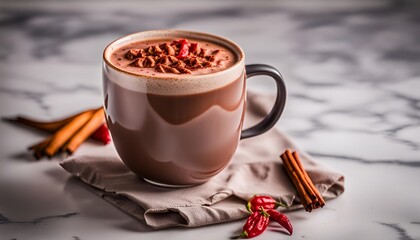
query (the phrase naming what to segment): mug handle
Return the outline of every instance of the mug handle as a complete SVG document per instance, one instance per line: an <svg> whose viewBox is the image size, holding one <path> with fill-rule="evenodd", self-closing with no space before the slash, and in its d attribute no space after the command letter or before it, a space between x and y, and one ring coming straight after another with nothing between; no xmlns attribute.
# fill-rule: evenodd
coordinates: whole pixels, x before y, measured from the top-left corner
<svg viewBox="0 0 420 240"><path fill-rule="evenodd" d="M261 121L257 124L247 129L241 131L241 139L245 139L259 135L267 131L273 127L280 117L284 109L285 104L286 100L286 87L283 78L280 73L277 69L271 66L262 64L253 64L245 66L246 74L246 79L254 76L261 75L267 75L273 78L276 82L277 92L275 102L273 107L267 116Z"/></svg>

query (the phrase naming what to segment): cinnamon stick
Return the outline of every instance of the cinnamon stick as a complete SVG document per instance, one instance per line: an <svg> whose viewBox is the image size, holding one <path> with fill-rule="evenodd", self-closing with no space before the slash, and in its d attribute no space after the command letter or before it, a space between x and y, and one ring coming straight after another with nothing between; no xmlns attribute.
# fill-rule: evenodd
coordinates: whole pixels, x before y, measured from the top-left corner
<svg viewBox="0 0 420 240"><path fill-rule="evenodd" d="M93 114L92 112L85 112L73 118L68 124L67 124L59 130L53 135L50 143L46 149L45 150L45 154L49 157L51 157L56 154L59 149L84 125L89 121Z"/></svg>
<svg viewBox="0 0 420 240"><path fill-rule="evenodd" d="M40 159L44 156L46 147L50 144L52 138L50 137L37 144L33 145L29 147L28 146L28 150L33 150L33 155L37 161L38 160Z"/></svg>
<svg viewBox="0 0 420 240"><path fill-rule="evenodd" d="M307 173L304 169L299 156L297 152L293 152L292 154L302 172L303 172L307 181L314 192L319 202L318 202L320 207L323 207L325 204L325 202L322 196L321 195L318 190L313 183L311 179Z"/></svg>
<svg viewBox="0 0 420 240"><path fill-rule="evenodd" d="M10 118L5 117L1 120L13 123L17 123L25 126L52 133L58 130L63 127L76 117L86 112L92 112L92 113L96 110L88 110L59 120L47 122L45 121L34 120L34 119L22 116L18 116Z"/></svg>
<svg viewBox="0 0 420 240"><path fill-rule="evenodd" d="M305 192L305 189L301 182L300 183L299 178L297 175L293 170L293 167L290 162L286 154L284 152L281 156L281 158L283 161L284 166L289 177L292 181L297 190L298 195L301 202L304 207L311 203L311 199L309 197Z"/></svg>
<svg viewBox="0 0 420 240"><path fill-rule="evenodd" d="M40 142L29 147L28 150L32 150L34 157L38 160L44 156L52 157L53 156L60 151L66 151L69 153L73 153L82 142L86 140L86 138L90 137L95 140L100 141L104 144L108 144L110 141L110 136L105 122L104 124L104 111L102 107L95 109L91 109L69 116L65 118L53 121L41 121L21 116L1 118L4 121L22 125L54 134L41 142ZM96 117L92 117L97 113ZM97 129L91 129L95 127Z"/></svg>
<svg viewBox="0 0 420 240"><path fill-rule="evenodd" d="M89 120L84 126L77 131L63 147L62 149L71 155L89 136L93 133L104 123L105 119L104 113L104 109L101 107L94 112Z"/></svg>
<svg viewBox="0 0 420 240"><path fill-rule="evenodd" d="M312 200L316 199L316 196L309 184L304 174L296 162L290 150L288 148L285 152L289 160L293 167L292 169L294 170L299 178L300 181L304 187L307 193Z"/></svg>
<svg viewBox="0 0 420 240"><path fill-rule="evenodd" d="M286 149L286 150L281 156L283 163L284 168L295 186L300 200L306 211L310 212L314 209L325 206L325 202L321 195L315 186L309 176L305 170L297 152L291 153L290 149Z"/></svg>

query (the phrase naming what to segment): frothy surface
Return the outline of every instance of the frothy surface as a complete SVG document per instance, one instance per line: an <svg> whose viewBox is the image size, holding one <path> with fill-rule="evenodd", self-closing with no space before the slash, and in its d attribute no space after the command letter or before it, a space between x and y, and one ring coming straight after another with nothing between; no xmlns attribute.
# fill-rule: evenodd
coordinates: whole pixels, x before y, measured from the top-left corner
<svg viewBox="0 0 420 240"><path fill-rule="evenodd" d="M162 31L156 31L142 32L126 36L114 42L107 47L104 53L105 62L104 63L103 72L105 81L112 81L120 86L133 91L162 95L184 95L201 93L211 91L223 87L236 80L244 73L244 59L243 51L235 44L225 39L216 36L194 32L171 30L164 30ZM193 74L184 74L160 73L153 70L153 68L144 68L143 71L134 72L116 65L112 60L115 57L119 63L118 57L113 55L116 50L121 49L132 44L145 44L142 46L153 43L184 38L204 44L208 43L210 47L213 46L219 49L225 49L229 57L233 60L223 68L218 68L217 70L205 69L198 71Z"/></svg>
<svg viewBox="0 0 420 240"><path fill-rule="evenodd" d="M168 39L158 39L143 41L133 42L114 50L111 55L109 60L113 65L122 70L137 74L143 75L143 74L160 77L169 74L176 78L176 73L167 72L163 73L158 71L153 67L140 67L133 64L136 60L127 58L127 52L131 50L139 50L137 49L146 50L152 46L157 46L165 44L169 44L180 40L176 38L170 38ZM190 72L187 74L196 75L204 75L213 73L227 69L237 62L237 57L227 48L211 42L194 39L187 39L189 43L196 43L199 49L207 52L206 56L213 56L217 58L211 62L209 61L206 63L211 63L213 66L197 68L190 68ZM211 54L217 51L217 55L213 55Z"/></svg>

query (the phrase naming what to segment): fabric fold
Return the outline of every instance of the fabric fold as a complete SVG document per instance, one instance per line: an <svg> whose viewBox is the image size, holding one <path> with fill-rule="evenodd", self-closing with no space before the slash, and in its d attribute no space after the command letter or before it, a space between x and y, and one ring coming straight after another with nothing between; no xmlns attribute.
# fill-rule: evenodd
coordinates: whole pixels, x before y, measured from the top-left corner
<svg viewBox="0 0 420 240"><path fill-rule="evenodd" d="M282 132L277 127L264 134L241 141L231 162L224 170L207 182L197 186L186 188L164 188L149 184L133 173L123 164L112 145L101 147L90 145L83 146L76 155L64 160L60 165L69 173L79 178L87 184L95 188L95 192L114 205L147 225L157 229L172 227L195 227L231 221L246 217L247 213L245 207L246 200L256 194L268 194L287 204L290 209L302 208L295 189L283 168L279 155L287 148L293 149L298 151L304 166L315 185L326 200L335 198L344 192L344 176L327 168L302 151ZM258 121L271 107L272 98L254 94L249 94L248 101L247 123Z"/></svg>

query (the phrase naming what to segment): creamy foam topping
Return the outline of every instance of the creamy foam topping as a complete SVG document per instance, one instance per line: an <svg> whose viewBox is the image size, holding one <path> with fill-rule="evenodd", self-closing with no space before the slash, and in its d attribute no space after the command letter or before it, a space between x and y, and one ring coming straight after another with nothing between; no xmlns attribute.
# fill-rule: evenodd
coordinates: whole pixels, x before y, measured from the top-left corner
<svg viewBox="0 0 420 240"><path fill-rule="evenodd" d="M107 47L104 53L104 77L109 80L129 90L164 95L181 95L201 93L213 90L225 86L242 76L244 69L243 52L237 45L229 41L216 36L199 33L170 30L164 30L162 31L154 31L142 32L126 36L114 42ZM131 49L143 49L153 45L170 42L181 39L188 39L189 42L195 42L202 46L206 46L207 51L211 53L217 50L224 50L216 55L224 62L213 66L194 69L190 73L180 74L169 72L162 73L151 67L140 67L132 65L133 60L126 57L127 52Z"/></svg>
<svg viewBox="0 0 420 240"><path fill-rule="evenodd" d="M134 42L116 49L112 54L110 58L110 62L117 67L123 70L137 74L157 75L158 77L161 73L172 74L180 74L203 75L212 73L226 69L233 65L237 60L233 53L229 50L219 45L209 42L193 39L174 39L159 39L146 41Z"/></svg>

